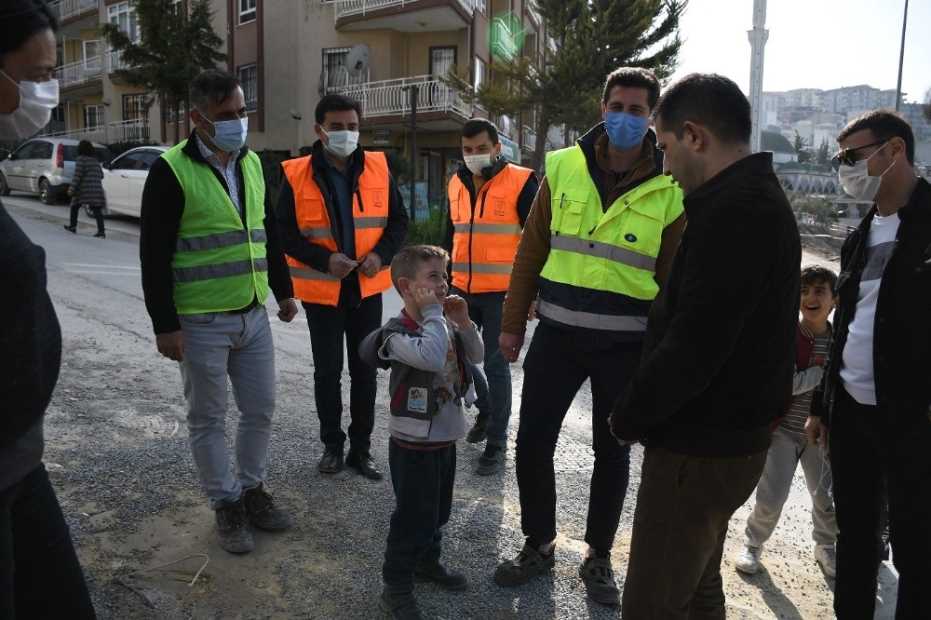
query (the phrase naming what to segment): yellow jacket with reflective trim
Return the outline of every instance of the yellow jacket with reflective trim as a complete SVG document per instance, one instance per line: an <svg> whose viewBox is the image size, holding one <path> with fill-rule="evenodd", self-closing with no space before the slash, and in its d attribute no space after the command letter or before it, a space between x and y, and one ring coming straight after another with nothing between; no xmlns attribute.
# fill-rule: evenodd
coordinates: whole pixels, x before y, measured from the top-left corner
<svg viewBox="0 0 931 620"><path fill-rule="evenodd" d="M546 168L552 206L550 252L541 274L539 314L559 322L581 327L619 331L642 331L649 303L656 297L659 287L654 277L664 229L683 213L683 193L670 177L661 175L650 178L616 199L607 209L603 208L598 190L590 175L585 155L580 147L575 146L547 154ZM600 292L605 294L592 294L585 291Z"/></svg>

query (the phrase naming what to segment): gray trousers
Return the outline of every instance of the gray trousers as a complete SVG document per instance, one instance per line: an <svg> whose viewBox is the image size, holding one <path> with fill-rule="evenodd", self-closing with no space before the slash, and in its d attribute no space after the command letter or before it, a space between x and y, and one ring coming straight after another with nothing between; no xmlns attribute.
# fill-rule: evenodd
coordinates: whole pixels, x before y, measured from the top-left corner
<svg viewBox="0 0 931 620"><path fill-rule="evenodd" d="M266 309L260 306L244 314L219 313L181 316L180 321L184 337L184 358L180 365L188 411L187 417L191 447L203 489L214 509L219 503L239 500L243 490L259 486L266 478L268 447L273 413L275 408L275 378L274 345ZM226 424L229 388L228 377L240 415L235 444L237 471L233 473L226 438Z"/></svg>
<svg viewBox="0 0 931 620"><path fill-rule="evenodd" d="M813 539L817 545L834 545L837 537L837 527L833 502L831 469L828 461L820 446L809 444L805 436L790 432L780 426L774 431L763 473L757 487L755 505L746 527L747 546L759 548L769 539L775 528L789 494L797 465L801 464L812 502Z"/></svg>

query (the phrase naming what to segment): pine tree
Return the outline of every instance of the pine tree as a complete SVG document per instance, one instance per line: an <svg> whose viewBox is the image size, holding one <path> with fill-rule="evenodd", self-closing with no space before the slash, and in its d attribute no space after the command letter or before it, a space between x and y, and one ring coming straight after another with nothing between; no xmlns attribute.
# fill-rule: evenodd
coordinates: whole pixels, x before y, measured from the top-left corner
<svg viewBox="0 0 931 620"><path fill-rule="evenodd" d="M606 75L620 66L634 66L652 69L661 80L666 78L673 72L681 44L678 33L679 20L688 0L536 0L536 10L542 19L546 36L555 42L555 51L547 45L543 65L538 67L533 59L523 55L510 60L492 62L490 79L472 98L492 114L516 116L529 110L536 111L534 160L538 168L542 162L549 128L561 125L580 131L588 128L600 118L601 91Z"/></svg>
<svg viewBox="0 0 931 620"><path fill-rule="evenodd" d="M213 68L226 61L226 55L218 51L224 40L214 32L211 23L211 13L208 0L190 0L189 12L182 9L188 2L176 5L170 0L135 0L135 7L140 35L138 43L133 41L114 24L103 25L103 35L113 49L120 51L123 64L127 67L116 72L117 76L131 84L145 88L158 96L164 119L165 110L173 109L175 113L175 137L180 136L180 109L188 110L189 84L202 70Z"/></svg>

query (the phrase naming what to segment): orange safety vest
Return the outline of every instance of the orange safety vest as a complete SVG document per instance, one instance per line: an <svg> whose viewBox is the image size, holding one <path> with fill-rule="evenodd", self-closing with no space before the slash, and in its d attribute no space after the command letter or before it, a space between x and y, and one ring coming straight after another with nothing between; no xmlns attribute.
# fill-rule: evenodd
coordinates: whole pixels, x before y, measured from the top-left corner
<svg viewBox="0 0 931 620"><path fill-rule="evenodd" d="M522 231L517 206L519 196L533 170L512 164L508 164L483 185L476 198L475 210L473 211L469 190L455 173L447 186L451 219L454 227L452 261L453 286L470 294L507 291L513 264Z"/></svg>
<svg viewBox="0 0 931 620"><path fill-rule="evenodd" d="M389 210L389 170L384 153L366 151L364 155L364 168L358 180L358 191L354 194L352 207L357 257L363 257L372 251L381 238L387 223ZM333 252L338 251L324 197L313 177L312 155L282 161L285 177L292 188L298 229L308 242L322 246ZM337 307L340 294L341 280L325 272L319 271L287 255L295 296L305 302ZM382 292L391 286L390 265L384 265L378 274L370 278L358 271L362 299Z"/></svg>

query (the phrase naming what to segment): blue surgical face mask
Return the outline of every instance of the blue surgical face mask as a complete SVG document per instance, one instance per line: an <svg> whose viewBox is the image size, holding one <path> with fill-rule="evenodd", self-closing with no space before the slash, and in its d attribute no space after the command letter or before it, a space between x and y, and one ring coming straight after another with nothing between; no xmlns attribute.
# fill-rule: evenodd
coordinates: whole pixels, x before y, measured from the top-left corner
<svg viewBox="0 0 931 620"><path fill-rule="evenodd" d="M649 122L648 117L634 115L624 112L608 111L605 117L605 127L611 145L620 150L629 150L641 144L648 128Z"/></svg>
<svg viewBox="0 0 931 620"><path fill-rule="evenodd" d="M214 127L214 134L211 138L216 147L223 151L233 153L237 152L244 146L248 132L248 117L238 119L219 121L211 121L204 114L203 118Z"/></svg>

